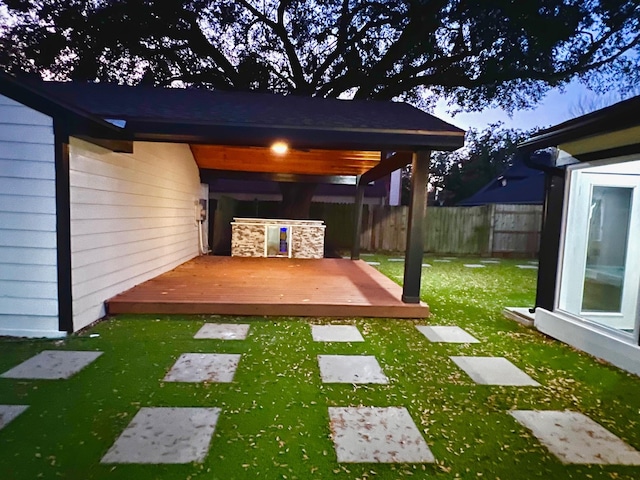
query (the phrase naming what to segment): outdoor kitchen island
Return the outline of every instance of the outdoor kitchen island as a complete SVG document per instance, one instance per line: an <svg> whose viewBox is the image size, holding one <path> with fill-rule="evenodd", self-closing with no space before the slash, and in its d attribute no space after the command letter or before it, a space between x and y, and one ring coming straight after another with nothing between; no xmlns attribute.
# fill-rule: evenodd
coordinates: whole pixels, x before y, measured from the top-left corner
<svg viewBox="0 0 640 480"><path fill-rule="evenodd" d="M324 257L324 249L325 227L323 220L303 220L248 218L234 218L232 224L232 244L231 255L239 257L268 257L309 258L318 259Z"/></svg>

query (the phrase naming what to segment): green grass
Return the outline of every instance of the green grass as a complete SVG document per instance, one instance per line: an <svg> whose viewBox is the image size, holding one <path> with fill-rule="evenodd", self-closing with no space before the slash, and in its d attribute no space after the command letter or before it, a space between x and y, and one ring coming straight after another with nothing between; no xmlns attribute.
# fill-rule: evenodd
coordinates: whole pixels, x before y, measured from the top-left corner
<svg viewBox="0 0 640 480"><path fill-rule="evenodd" d="M123 315L101 323L89 330L61 341L0 340L0 371L5 371L44 349L103 350L103 356L71 379L56 381L27 381L0 378L0 404L30 404L30 408L0 432L0 479L207 479L282 478L293 479L420 478L581 479L640 478L640 468L615 466L570 466L563 465L507 414L510 409L568 409L583 412L640 450L640 378L625 373L502 317L502 307L532 305L535 287L536 271L516 269L517 260L481 269L466 269L461 265L478 259L455 260L450 263L434 263L432 268L424 270L422 295L434 314L427 322L386 319L328 319L152 316ZM207 458L203 464L169 465L102 465L98 462L140 408L146 406L219 406L222 410ZM439 463L422 465L337 464L330 436L327 406L406 406ZM243 353L239 368L232 384L185 384L160 381L179 355L188 352ZM505 356L544 385L540 388L480 386L475 384L446 357L457 354ZM316 358L318 354L375 354L390 381L389 385L323 385L320 381ZM431 344L414 328L414 324L460 325L483 342L471 345ZM363 343L313 343L309 327L311 323L357 324L366 339ZM244 341L193 340L193 336L205 321L251 323L250 336ZM379 269L398 282L404 265L377 256L365 258L382 262Z"/></svg>

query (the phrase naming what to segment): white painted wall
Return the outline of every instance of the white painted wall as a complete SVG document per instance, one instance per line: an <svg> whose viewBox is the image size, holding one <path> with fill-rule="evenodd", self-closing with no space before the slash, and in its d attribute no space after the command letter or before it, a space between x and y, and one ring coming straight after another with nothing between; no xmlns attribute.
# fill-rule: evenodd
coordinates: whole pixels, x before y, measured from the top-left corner
<svg viewBox="0 0 640 480"><path fill-rule="evenodd" d="M65 334L58 331L55 175L53 119L6 97L0 95L0 335L29 336L60 336Z"/></svg>
<svg viewBox="0 0 640 480"><path fill-rule="evenodd" d="M105 315L104 301L138 284L165 272L198 255L198 229L195 219L195 206L200 194L199 172L188 145L135 142L133 155L115 153L72 137L70 147L71 236L74 330L80 329Z"/></svg>
<svg viewBox="0 0 640 480"><path fill-rule="evenodd" d="M618 367L640 376L640 346L629 343L628 339L623 339L593 325L571 316L558 311L551 312L538 307L536 309L534 326L541 332L596 357L603 359Z"/></svg>

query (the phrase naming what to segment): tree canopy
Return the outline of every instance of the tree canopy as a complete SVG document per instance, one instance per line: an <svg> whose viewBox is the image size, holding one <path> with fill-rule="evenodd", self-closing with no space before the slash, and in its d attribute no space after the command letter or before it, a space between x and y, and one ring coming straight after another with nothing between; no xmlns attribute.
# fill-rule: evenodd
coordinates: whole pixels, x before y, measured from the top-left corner
<svg viewBox="0 0 640 480"><path fill-rule="evenodd" d="M533 135L534 131L524 131L517 129L504 128L503 123L495 123L480 131L475 129L468 130L464 147L454 152L434 152L431 159L429 187L430 191L429 200L435 204L453 205L471 196L512 165L516 152L518 144Z"/></svg>
<svg viewBox="0 0 640 480"><path fill-rule="evenodd" d="M219 89L259 90L331 97L349 97L386 100L398 97L425 105L425 99L444 98L466 110L479 110L489 105L513 109L534 105L549 88L560 86L577 77L599 90L632 88L640 79L640 8L636 0L551 0L525 1L501 0L88 0L5 0L6 12L0 30L0 63L7 71L35 73L51 78L190 86Z"/></svg>

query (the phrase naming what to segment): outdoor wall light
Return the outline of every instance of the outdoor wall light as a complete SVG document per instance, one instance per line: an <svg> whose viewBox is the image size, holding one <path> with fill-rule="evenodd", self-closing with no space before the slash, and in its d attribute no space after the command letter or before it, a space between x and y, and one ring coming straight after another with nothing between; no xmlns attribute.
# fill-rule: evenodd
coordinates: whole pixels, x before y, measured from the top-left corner
<svg viewBox="0 0 640 480"><path fill-rule="evenodd" d="M282 141L277 141L272 144L271 147L272 152L278 155L282 155L286 154L289 148L287 143Z"/></svg>

